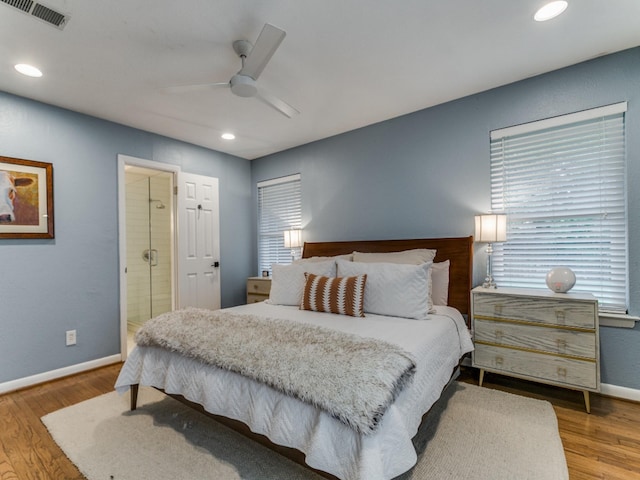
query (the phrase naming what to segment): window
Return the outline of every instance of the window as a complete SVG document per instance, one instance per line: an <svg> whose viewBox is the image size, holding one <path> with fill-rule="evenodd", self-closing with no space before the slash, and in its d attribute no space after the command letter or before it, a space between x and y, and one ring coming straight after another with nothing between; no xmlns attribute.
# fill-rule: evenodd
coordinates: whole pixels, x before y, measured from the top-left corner
<svg viewBox="0 0 640 480"><path fill-rule="evenodd" d="M507 213L507 242L494 245L493 274L497 283L506 286L539 288L545 285L545 275L554 266L568 266L576 273L577 281L572 291L593 293L598 299L601 311L627 313L627 236L625 180L625 103L613 105L499 130L491 131L491 206L493 211Z"/></svg>
<svg viewBox="0 0 640 480"><path fill-rule="evenodd" d="M259 271L267 270L271 272L271 265L275 263L287 264L292 262L291 248L284 248L284 231L301 228L301 177L299 173L285 177L264 181L258 183L258 253Z"/></svg>

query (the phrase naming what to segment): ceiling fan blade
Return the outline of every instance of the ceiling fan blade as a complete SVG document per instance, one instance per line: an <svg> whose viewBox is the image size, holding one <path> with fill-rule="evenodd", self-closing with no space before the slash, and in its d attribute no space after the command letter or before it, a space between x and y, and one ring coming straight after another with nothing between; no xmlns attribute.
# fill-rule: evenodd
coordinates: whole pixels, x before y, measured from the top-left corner
<svg viewBox="0 0 640 480"><path fill-rule="evenodd" d="M263 28L256 42L251 51L245 60L239 74L250 76L256 81L275 52L286 35L286 32L272 25L267 23Z"/></svg>
<svg viewBox="0 0 640 480"><path fill-rule="evenodd" d="M300 113L299 111L287 103L280 99L262 90L260 90L254 97L258 99L267 105L273 108L289 118L291 118L296 115Z"/></svg>
<svg viewBox="0 0 640 480"><path fill-rule="evenodd" d="M162 90L168 93L182 93L196 91L201 91L208 90L212 88L223 87L229 87L231 83L227 82L219 82L215 83L194 84L163 87Z"/></svg>

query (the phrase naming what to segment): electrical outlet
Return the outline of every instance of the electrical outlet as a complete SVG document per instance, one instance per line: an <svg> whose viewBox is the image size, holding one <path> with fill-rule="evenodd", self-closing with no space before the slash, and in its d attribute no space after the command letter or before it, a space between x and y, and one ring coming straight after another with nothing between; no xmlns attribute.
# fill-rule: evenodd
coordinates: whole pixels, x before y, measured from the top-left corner
<svg viewBox="0 0 640 480"><path fill-rule="evenodd" d="M71 346L76 345L76 330L68 330L70 331L66 331L66 346Z"/></svg>

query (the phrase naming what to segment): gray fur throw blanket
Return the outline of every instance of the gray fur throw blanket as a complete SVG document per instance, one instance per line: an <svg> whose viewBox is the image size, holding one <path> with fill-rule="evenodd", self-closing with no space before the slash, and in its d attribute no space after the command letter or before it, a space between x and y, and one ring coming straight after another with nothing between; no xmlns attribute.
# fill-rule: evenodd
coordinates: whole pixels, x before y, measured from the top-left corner
<svg viewBox="0 0 640 480"><path fill-rule="evenodd" d="M134 337L138 345L165 348L213 366L232 371L266 384L279 391L320 408L362 434L374 432L384 413L402 390L413 378L416 366L413 357L396 345L375 339L362 337L317 326L287 320L191 308L163 314L147 321Z"/></svg>

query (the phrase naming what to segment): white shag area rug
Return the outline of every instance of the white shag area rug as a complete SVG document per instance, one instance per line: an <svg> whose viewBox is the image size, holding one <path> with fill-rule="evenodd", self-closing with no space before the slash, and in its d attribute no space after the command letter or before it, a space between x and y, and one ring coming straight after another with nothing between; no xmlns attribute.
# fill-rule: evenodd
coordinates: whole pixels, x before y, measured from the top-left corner
<svg viewBox="0 0 640 480"><path fill-rule="evenodd" d="M319 476L153 389L141 388L137 412L129 412L129 396L110 393L52 413L42 418L54 439L70 459L89 480L191 479L244 480L321 480ZM554 412L550 403L462 383L454 382L430 411L414 440L419 457L417 465L410 471L397 478L404 480L559 480L568 479L566 462Z"/></svg>

